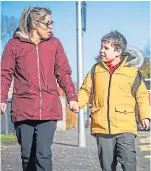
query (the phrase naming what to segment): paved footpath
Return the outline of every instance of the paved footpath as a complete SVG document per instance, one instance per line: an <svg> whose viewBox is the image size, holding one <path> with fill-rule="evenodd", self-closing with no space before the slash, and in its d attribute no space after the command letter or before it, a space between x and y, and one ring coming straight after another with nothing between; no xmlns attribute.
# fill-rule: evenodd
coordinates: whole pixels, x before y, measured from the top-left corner
<svg viewBox="0 0 151 171"><path fill-rule="evenodd" d="M89 129L86 129L86 140L87 144L86 148L80 148L77 146L78 142L78 133L77 129L71 129L73 130L61 131L56 131L54 142L52 147L53 155L53 171L101 171L97 155L97 150L96 145L95 138L91 136L90 135ZM148 132L140 132L138 137L136 141L137 147L137 155L138 167L137 171L150 171L150 133ZM9 147L2 147L1 152L1 161L2 159L1 171L22 171L21 167L20 152L20 148L17 144ZM117 171L121 171L119 164L118 167Z"/></svg>

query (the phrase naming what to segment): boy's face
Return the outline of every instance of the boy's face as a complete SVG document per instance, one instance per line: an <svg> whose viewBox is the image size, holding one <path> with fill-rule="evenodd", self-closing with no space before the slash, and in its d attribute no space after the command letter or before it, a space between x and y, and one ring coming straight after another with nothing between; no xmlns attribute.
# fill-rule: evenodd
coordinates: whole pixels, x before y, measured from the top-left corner
<svg viewBox="0 0 151 171"><path fill-rule="evenodd" d="M112 47L111 42L102 42L100 51L101 55L101 60L106 63L110 63L114 61L119 57L120 57L121 53L122 52L115 51L113 45Z"/></svg>

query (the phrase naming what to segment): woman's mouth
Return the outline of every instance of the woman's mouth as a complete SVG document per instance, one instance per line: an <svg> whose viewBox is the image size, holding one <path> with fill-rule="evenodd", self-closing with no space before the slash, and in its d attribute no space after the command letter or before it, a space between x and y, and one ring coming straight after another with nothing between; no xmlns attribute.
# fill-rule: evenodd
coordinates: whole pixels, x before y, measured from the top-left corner
<svg viewBox="0 0 151 171"><path fill-rule="evenodd" d="M50 36L52 33L53 32L48 32L46 33Z"/></svg>

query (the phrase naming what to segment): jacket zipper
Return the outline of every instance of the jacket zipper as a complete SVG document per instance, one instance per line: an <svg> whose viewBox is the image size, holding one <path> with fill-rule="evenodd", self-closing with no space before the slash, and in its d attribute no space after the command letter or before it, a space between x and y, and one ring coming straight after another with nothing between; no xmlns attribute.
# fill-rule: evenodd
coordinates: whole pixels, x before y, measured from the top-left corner
<svg viewBox="0 0 151 171"><path fill-rule="evenodd" d="M110 78L109 82L108 93L107 106L108 104L107 114L108 126L109 134L111 134L110 120L109 113L110 113L109 108L109 103L110 99L109 101L110 95L110 89L112 76L114 72L119 68L122 62L120 62L118 66L113 72L111 75L110 73Z"/></svg>
<svg viewBox="0 0 151 171"><path fill-rule="evenodd" d="M42 108L41 110L42 106L42 99L41 86L41 82L40 69L40 64L39 57L38 48L38 44L36 47L37 56L37 60L38 74L39 83L40 97L40 121L42 119L41 114Z"/></svg>
<svg viewBox="0 0 151 171"><path fill-rule="evenodd" d="M109 103L110 99L109 101L110 97L110 88L112 75L110 75L109 83L108 90L108 96L107 103L108 107L107 110L107 114L108 126L109 134L111 134L110 121L109 112L110 114L109 107Z"/></svg>

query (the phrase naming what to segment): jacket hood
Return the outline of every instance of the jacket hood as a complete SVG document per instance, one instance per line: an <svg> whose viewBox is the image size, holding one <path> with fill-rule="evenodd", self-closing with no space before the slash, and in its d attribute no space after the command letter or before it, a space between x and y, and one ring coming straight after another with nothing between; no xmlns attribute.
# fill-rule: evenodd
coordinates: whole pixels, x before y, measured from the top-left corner
<svg viewBox="0 0 151 171"><path fill-rule="evenodd" d="M128 56L126 63L127 63L127 66L141 68L144 62L144 57L141 51L136 48L132 47L128 47L125 51L123 56Z"/></svg>
<svg viewBox="0 0 151 171"><path fill-rule="evenodd" d="M27 35L23 34L22 33L20 29L19 30L19 26L14 32L13 34L13 38L18 39L21 41L25 41L29 42L29 39Z"/></svg>

